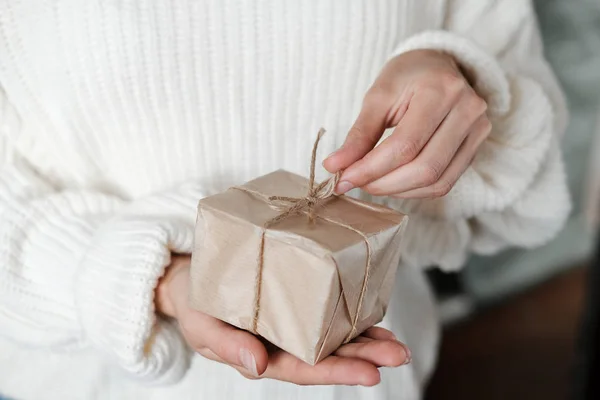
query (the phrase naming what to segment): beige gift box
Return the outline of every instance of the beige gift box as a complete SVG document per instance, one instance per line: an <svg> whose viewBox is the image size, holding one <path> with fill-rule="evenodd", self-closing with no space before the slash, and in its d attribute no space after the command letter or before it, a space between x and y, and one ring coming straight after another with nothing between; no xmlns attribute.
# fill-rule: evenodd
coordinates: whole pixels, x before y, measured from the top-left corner
<svg viewBox="0 0 600 400"><path fill-rule="evenodd" d="M332 196L318 204L311 222L304 210L277 220L286 207L274 206L274 197L304 199L309 189L309 180L285 171L277 171L237 187L204 199L199 202L195 243L191 269L191 306L196 309L240 328L256 333L275 345L310 364L315 364L333 352L341 345L382 320L389 301L400 256L400 241L407 217L385 207L342 196Z"/></svg>

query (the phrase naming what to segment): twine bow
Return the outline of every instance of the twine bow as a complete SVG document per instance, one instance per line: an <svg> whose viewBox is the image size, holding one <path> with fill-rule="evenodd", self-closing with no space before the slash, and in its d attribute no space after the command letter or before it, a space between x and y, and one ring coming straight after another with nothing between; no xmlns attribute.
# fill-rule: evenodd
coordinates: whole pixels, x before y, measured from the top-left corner
<svg viewBox="0 0 600 400"><path fill-rule="evenodd" d="M318 218L350 230L360 235L366 244L367 252L367 258L364 277L355 315L352 319L352 327L344 342L346 343L353 339L357 331L357 326L367 288L371 265L371 258L372 250L368 238L364 233L353 227L342 222L322 216L317 214L317 209L328 201L331 197L335 196L334 190L340 179L341 171L315 186L315 170L317 150L320 141L325 132L322 127L319 131L312 150L308 193L305 197L299 198L280 196L267 196L262 193L243 187L235 187L233 188L256 196L262 199L272 208L281 212L263 224L259 246L255 284L255 295L252 321L250 329L256 335L259 316L262 285L262 278L264 266L264 258L265 236L268 228L294 215L306 214L311 224Z"/></svg>

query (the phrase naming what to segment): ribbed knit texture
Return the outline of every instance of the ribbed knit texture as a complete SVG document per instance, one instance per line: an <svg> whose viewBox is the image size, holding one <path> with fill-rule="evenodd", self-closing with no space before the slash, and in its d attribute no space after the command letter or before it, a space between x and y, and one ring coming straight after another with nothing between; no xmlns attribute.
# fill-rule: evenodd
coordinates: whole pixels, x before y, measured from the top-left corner
<svg viewBox="0 0 600 400"><path fill-rule="evenodd" d="M0 337L40 351L68 351L71 357L84 351L146 383L161 384L177 382L188 368L189 354L174 325L156 318L152 293L173 251L190 252L197 199L280 168L306 175L313 136L321 125L329 129L321 147L321 157L339 147L360 108L363 96L387 59L410 50L426 48L449 52L474 76L474 87L488 102L494 132L449 196L427 201L379 199L412 215L402 253L407 279L395 300L404 304L401 312L392 307L386 321L413 349L413 365L385 373L391 377L376 389L301 389L274 382L245 385L242 379L207 362L197 360L185 382L173 387L180 399L185 387L193 398L303 398L302 394L317 398L418 398L419 388L433 367L436 333L430 293L424 288L418 267L460 268L470 251L490 253L512 245L532 247L546 242L560 229L570 208L558 140L565 124L564 101L543 56L529 1L491 0L254 0L110 0L99 2L72 0L0 0ZM174 398L169 389L145 392L138 384L121 384L107 375L69 359L70 397L94 394L100 398ZM0 357L0 389L19 398L39 398L38 383L19 384L30 373L21 367L18 377ZM37 360L31 376L53 376L61 364L53 358ZM12 350L0 343L0 354L16 354ZM23 357L36 358L32 350L22 350ZM56 390L56 398L65 398L65 392Z"/></svg>

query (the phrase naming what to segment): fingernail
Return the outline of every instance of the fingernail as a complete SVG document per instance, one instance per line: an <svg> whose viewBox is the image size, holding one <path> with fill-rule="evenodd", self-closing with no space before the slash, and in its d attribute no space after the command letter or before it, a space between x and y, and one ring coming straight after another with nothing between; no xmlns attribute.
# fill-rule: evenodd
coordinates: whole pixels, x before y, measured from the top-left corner
<svg viewBox="0 0 600 400"><path fill-rule="evenodd" d="M404 365L410 364L412 361L412 357L410 349L403 343L401 343L405 351L406 356L405 361L403 364Z"/></svg>
<svg viewBox="0 0 600 400"><path fill-rule="evenodd" d="M354 185L350 182L346 181L343 181L339 182L336 189L336 193L341 195L349 191L354 188Z"/></svg>
<svg viewBox="0 0 600 400"><path fill-rule="evenodd" d="M259 375L257 369L256 361L254 356L249 350L242 348L239 353L240 362L245 369L251 374L256 377L260 376Z"/></svg>

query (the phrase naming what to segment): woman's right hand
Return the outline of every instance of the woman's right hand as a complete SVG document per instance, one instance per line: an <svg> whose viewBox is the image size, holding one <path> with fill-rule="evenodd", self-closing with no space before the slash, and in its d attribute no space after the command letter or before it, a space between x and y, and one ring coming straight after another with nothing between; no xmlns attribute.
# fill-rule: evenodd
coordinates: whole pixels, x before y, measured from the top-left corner
<svg viewBox="0 0 600 400"><path fill-rule="evenodd" d="M373 386L380 382L378 367L397 367L410 362L410 353L406 347L396 339L392 332L378 327L373 327L351 342L341 347L332 355L313 366L306 363L288 353L274 347L268 350L258 337L189 307L188 302L190 256L174 256L172 262L158 286L156 303L160 312L178 320L183 335L192 349L209 359L230 365L246 377L250 379L270 378L302 385L352 385Z"/></svg>

